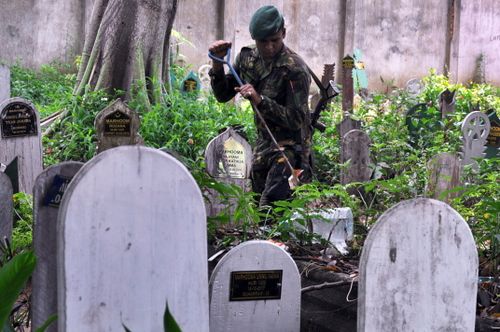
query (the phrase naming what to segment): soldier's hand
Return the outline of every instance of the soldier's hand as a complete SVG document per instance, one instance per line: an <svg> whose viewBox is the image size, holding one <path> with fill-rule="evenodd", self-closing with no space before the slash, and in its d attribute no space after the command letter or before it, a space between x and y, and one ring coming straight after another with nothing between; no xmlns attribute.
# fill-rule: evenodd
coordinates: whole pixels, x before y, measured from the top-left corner
<svg viewBox="0 0 500 332"><path fill-rule="evenodd" d="M255 104L255 105L259 105L262 100L261 96L260 95L251 84L245 84L240 87L235 87L235 91L239 92L243 97L249 100Z"/></svg>
<svg viewBox="0 0 500 332"><path fill-rule="evenodd" d="M210 53L219 58L222 58L226 56L227 52L228 49L231 48L232 44L231 42L223 40L217 40L210 45L209 50Z"/></svg>

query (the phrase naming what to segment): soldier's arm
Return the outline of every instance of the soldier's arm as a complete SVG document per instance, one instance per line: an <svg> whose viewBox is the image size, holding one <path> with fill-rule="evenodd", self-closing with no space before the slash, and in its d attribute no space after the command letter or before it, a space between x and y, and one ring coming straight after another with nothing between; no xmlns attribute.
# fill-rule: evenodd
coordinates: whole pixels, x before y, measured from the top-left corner
<svg viewBox="0 0 500 332"><path fill-rule="evenodd" d="M281 105L262 94L262 101L258 106L266 120L269 120L279 124L292 130L300 129L309 112L308 105L308 94L311 81L308 72L302 68L298 68L289 74L289 80L285 82L286 96L286 106Z"/></svg>
<svg viewBox="0 0 500 332"><path fill-rule="evenodd" d="M235 96L236 92L234 88L238 85L234 77L229 73L225 74L223 67L219 66L214 66L209 72L211 79L211 86L214 94L216 98L219 102L227 102ZM233 66L239 74L239 61L240 55L238 55Z"/></svg>

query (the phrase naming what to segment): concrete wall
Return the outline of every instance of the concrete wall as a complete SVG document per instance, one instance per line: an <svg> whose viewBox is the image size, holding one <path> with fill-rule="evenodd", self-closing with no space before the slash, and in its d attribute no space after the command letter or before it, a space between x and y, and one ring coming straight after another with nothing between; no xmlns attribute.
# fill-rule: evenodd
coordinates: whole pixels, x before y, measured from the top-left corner
<svg viewBox="0 0 500 332"><path fill-rule="evenodd" d="M252 43L248 30L248 23L254 11L262 5L274 3L285 15L287 30L286 43L305 58L316 74L321 75L323 63L339 63L344 54L352 53L358 47L363 53L371 89L384 89L379 76L402 87L408 79L425 75L431 67L441 72L449 69L452 78L462 82L472 80L478 56L482 53L486 56L486 78L491 83L500 85L500 8L498 0L333 0L179 0L174 28L195 45L182 44L179 48L185 63L192 64L194 69L208 62L207 49L212 41L222 38L233 41L235 53L244 45ZM75 55L81 51L85 34L86 22L90 16L93 0L0 0L0 56L0 61L11 63L17 60L28 66L35 67L54 60L72 62Z"/></svg>

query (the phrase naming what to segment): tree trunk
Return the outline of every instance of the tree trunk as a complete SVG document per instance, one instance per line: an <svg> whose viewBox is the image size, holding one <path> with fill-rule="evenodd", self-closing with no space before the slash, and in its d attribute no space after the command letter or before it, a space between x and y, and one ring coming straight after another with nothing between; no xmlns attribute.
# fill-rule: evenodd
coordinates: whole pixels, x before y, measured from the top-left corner
<svg viewBox="0 0 500 332"><path fill-rule="evenodd" d="M143 97L148 109L151 102L158 102L161 95L160 84L168 78L169 56L169 39L177 7L177 0L95 0L90 25L86 38L80 67L74 92L78 96L88 91L103 89L109 92L117 90L123 91L124 100L130 99L133 88L139 88L138 95Z"/></svg>

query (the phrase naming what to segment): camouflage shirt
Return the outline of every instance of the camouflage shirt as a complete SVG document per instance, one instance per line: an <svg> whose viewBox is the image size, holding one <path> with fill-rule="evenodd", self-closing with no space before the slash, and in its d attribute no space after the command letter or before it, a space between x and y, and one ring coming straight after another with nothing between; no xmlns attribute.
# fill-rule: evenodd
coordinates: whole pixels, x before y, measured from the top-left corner
<svg viewBox="0 0 500 332"><path fill-rule="evenodd" d="M253 45L248 47L243 47L241 51L236 58L234 65L235 70L243 81L252 85L262 98L258 108L278 143L300 160L302 164L309 160L311 140L310 117L308 106L308 94L311 81L306 64L297 54L285 46L273 60L266 62L260 57L257 47ZM279 154L272 142L263 124L258 117L254 115L258 135L254 153L253 168L266 168ZM218 101L225 102L234 97L236 93L233 88L238 85L232 74L212 73L211 86ZM293 165L297 168L301 168L301 165Z"/></svg>

